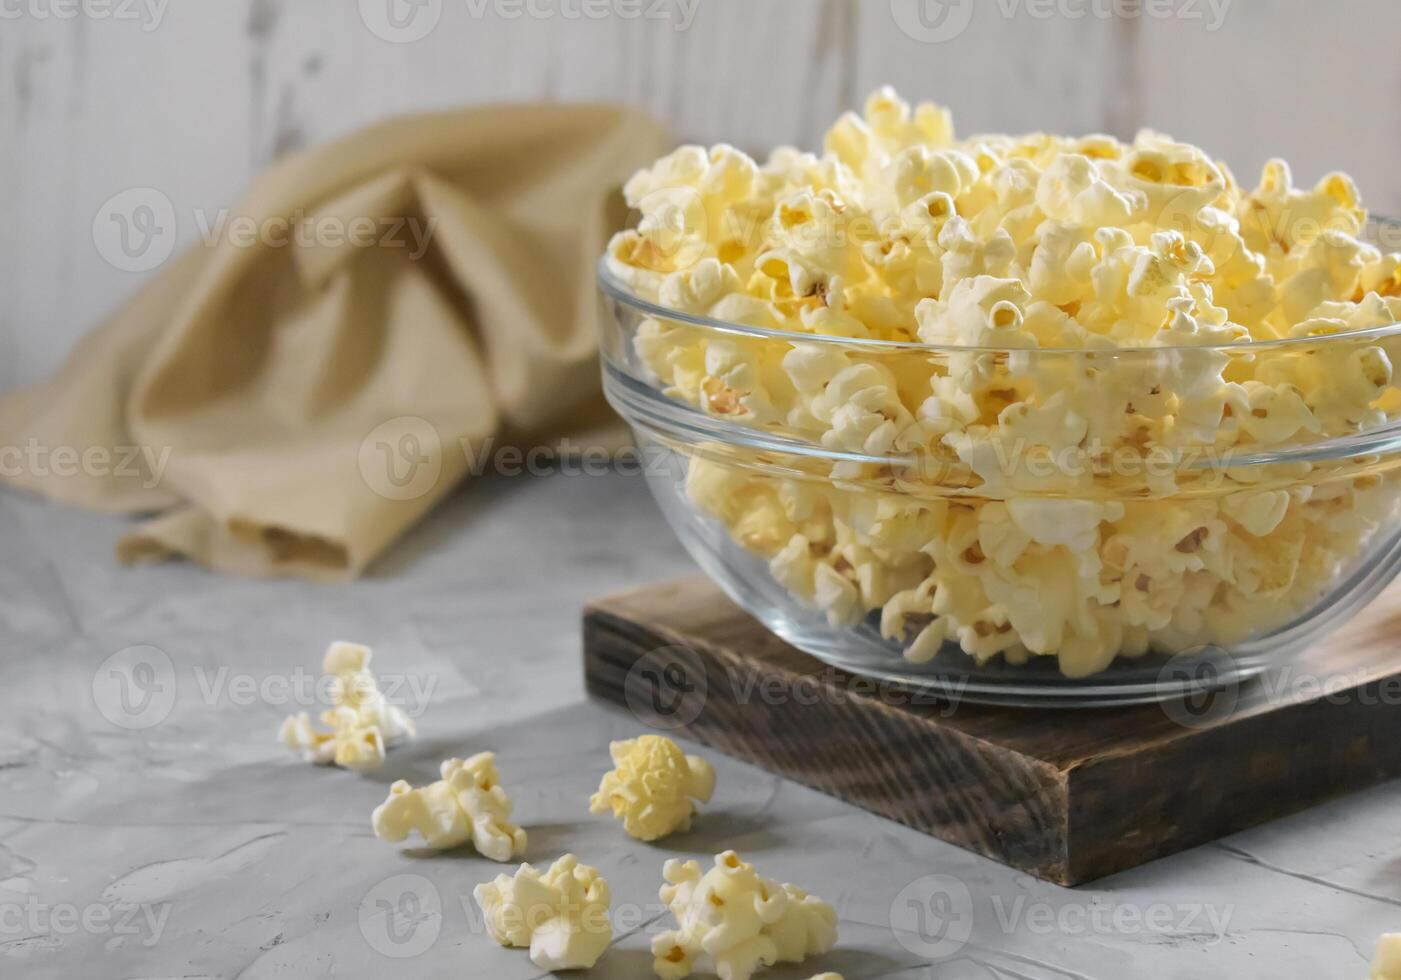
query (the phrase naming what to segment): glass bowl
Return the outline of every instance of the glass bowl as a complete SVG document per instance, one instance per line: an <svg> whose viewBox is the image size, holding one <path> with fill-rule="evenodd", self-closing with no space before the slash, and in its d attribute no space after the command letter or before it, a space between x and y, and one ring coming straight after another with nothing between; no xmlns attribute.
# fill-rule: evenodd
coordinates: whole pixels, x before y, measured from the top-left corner
<svg viewBox="0 0 1401 980"><path fill-rule="evenodd" d="M1203 684L1239 681L1299 655L1373 598L1401 569L1397 462L1401 459L1401 399L1389 369L1401 355L1401 324L1283 340L1195 346L1058 350L954 347L782 332L669 309L637 297L603 262L597 280L609 310L602 349L606 397L633 430L651 490L678 538L701 567L734 601L784 640L837 668L965 701L1036 706L1095 706L1154 702L1178 696ZM944 385L946 405L971 384L1000 412L952 422L911 410L933 385Z"/></svg>

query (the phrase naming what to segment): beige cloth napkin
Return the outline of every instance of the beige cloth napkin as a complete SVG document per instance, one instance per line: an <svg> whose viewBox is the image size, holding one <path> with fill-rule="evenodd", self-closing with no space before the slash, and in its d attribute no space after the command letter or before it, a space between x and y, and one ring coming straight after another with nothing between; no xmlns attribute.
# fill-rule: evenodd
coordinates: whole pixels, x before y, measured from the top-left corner
<svg viewBox="0 0 1401 980"><path fill-rule="evenodd" d="M356 575L451 489L492 444L608 429L610 417L597 391L598 306L593 280L594 262L625 213L618 189L629 174L664 151L664 133L653 121L624 109L598 106L495 106L396 119L289 158L265 173L231 214L224 240L199 245L169 265L126 306L82 341L52 381L0 397L0 450L10 447L6 481L74 505L153 515L117 546L126 562L183 554L218 570L339 580ZM233 233L241 216L258 222L257 244ZM289 235L278 218L295 219L303 234Z"/></svg>

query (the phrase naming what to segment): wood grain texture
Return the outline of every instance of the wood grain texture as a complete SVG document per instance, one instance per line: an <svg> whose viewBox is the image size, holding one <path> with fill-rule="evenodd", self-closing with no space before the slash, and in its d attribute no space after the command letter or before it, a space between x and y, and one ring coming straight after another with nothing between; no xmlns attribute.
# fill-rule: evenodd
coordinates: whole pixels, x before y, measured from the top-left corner
<svg viewBox="0 0 1401 980"><path fill-rule="evenodd" d="M1394 645L1401 632L1401 586L1395 587L1300 663L1228 694L1216 709L1181 723L1182 713L1157 706L1082 711L1009 709L938 701L831 669L770 634L703 578L656 585L595 602L584 614L585 680L591 695L628 707L644 724L667 729L1044 879L1063 884L1082 884L1401 774L1401 742L1392 735L1401 719L1401 681Z"/></svg>
<svg viewBox="0 0 1401 980"><path fill-rule="evenodd" d="M1181 0L1206 18L1107 17L1098 12L1133 6L1074 0L976 0L967 27L942 44L911 37L907 17L921 0L701 0L692 8L667 0L666 17L567 16L582 0L534 0L543 17L521 14L518 0L440 0L441 17L433 30L415 43L393 44L368 31L354 0L223 0L217 3L167 3L158 21L23 16L0 20L0 274L0 388L46 375L81 334L152 274L121 271L104 262L93 244L92 222L106 200L128 188L155 187L174 203L181 247L200 241L197 214L231 206L258 171L281 154L393 114L464 103L504 100L608 100L639 106L665 120L683 140L726 141L757 152L783 142L815 147L829 122L879 84L893 82L912 98L934 98L954 108L960 130L1106 130L1125 136L1145 124L1202 142L1248 179L1272 153L1294 159L1301 179L1338 167L1354 172L1376 210L1401 214L1401 62L1392 51L1401 19L1396 0L1334 0L1328 3Z"/></svg>

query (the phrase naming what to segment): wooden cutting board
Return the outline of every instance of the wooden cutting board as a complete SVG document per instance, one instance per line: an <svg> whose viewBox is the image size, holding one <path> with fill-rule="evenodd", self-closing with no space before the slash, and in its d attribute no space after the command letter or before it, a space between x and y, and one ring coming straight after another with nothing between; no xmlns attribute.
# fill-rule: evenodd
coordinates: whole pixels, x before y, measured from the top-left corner
<svg viewBox="0 0 1401 980"><path fill-rule="evenodd" d="M936 701L834 670L773 636L702 577L650 586L594 602L584 612L585 674L591 695L628 707L643 723L678 734L1047 880L1070 886L1126 869L1401 774L1401 582L1298 663L1199 702L1076 711L993 707Z"/></svg>

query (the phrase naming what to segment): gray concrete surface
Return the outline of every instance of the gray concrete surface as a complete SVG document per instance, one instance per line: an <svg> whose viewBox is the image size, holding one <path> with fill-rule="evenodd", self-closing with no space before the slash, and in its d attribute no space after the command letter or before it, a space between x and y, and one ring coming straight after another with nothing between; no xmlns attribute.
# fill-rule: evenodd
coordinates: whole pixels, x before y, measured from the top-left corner
<svg viewBox="0 0 1401 980"><path fill-rule="evenodd" d="M343 587L221 578L181 563L122 570L110 558L121 521L0 493L0 966L0 977L441 977L522 980L541 975L522 951L498 948L484 933L469 897L474 885L507 869L465 852L430 857L375 840L367 819L393 778L429 779L441 758L494 749L537 864L572 850L611 880L618 938L591 976L619 980L651 976L648 937L662 925L656 896L663 860L736 848L770 877L795 882L835 904L841 919L838 949L805 967L770 971L779 980L835 969L848 978L1178 980L1201 978L1363 978L1377 934L1401 927L1401 786L1392 784L1076 890L1056 888L718 755L719 789L693 833L650 846L627 839L610 819L588 814L587 799L607 765L607 742L640 731L628 714L586 701L580 679L578 613L586 598L691 569L638 481L622 476L482 481L451 500L362 581ZM274 741L279 719L297 709L328 641L338 638L364 641L419 718L421 740L391 754L386 770L370 776L306 766Z"/></svg>

